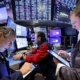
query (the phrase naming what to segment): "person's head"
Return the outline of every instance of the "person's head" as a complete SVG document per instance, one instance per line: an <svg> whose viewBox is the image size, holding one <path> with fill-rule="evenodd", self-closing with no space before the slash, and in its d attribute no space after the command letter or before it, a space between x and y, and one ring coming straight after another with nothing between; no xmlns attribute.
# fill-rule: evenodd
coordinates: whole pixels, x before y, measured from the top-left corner
<svg viewBox="0 0 80 80"><path fill-rule="evenodd" d="M0 52L3 52L11 46L12 46L12 42L16 39L15 38L16 35L14 30L10 28L4 27L0 27Z"/></svg>
<svg viewBox="0 0 80 80"><path fill-rule="evenodd" d="M77 29L75 30L80 30L80 5L76 7L73 11L70 16L71 24L72 24L72 28Z"/></svg>
<svg viewBox="0 0 80 80"><path fill-rule="evenodd" d="M40 44L46 41L46 37L44 33L42 32L37 32L36 37L36 41L39 45Z"/></svg>

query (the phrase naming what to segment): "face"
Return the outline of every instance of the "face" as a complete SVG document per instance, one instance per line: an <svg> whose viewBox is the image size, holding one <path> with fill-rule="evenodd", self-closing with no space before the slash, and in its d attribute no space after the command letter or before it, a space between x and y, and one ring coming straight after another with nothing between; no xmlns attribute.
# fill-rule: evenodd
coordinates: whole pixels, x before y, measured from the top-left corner
<svg viewBox="0 0 80 80"><path fill-rule="evenodd" d="M12 36L4 37L2 33L0 33L0 52L3 52L7 49L12 46L12 43L15 39L15 37L11 35Z"/></svg>
<svg viewBox="0 0 80 80"><path fill-rule="evenodd" d="M73 28L79 31L80 29L80 17L76 16L75 13L73 13L70 18L72 26L72 28Z"/></svg>
<svg viewBox="0 0 80 80"><path fill-rule="evenodd" d="M40 43L41 41L41 37L37 37L37 34L35 34L35 43Z"/></svg>

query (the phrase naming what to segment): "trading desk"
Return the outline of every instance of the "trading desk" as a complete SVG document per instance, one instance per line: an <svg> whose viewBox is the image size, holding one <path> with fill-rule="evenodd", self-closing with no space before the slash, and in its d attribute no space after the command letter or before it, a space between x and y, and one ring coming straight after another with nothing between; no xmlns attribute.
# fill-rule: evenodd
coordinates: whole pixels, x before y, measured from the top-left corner
<svg viewBox="0 0 80 80"><path fill-rule="evenodd" d="M9 56L7 59L9 62L10 68L12 68L14 70L18 70L25 61L23 60L14 60L10 54L10 58ZM20 50L22 51L17 51L16 50L15 55L18 54L22 54L22 52L26 52L28 50Z"/></svg>
<svg viewBox="0 0 80 80"><path fill-rule="evenodd" d="M19 69L21 64L24 63L24 60L15 60L11 57L7 58L7 59L9 62L10 69L11 68L14 70L18 70Z"/></svg>

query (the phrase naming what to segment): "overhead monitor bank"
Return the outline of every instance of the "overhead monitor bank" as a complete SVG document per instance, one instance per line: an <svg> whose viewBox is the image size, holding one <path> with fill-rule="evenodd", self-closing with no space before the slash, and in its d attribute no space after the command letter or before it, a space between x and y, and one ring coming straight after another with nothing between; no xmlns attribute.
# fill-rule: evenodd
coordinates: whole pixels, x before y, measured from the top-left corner
<svg viewBox="0 0 80 80"><path fill-rule="evenodd" d="M53 16L53 20L55 20L57 22L62 23L71 24L70 21L70 17L69 19L71 11L73 11L73 10L76 6L76 0L55 0L54 7L53 5L54 9L53 7L54 10L52 10L54 15Z"/></svg>
<svg viewBox="0 0 80 80"><path fill-rule="evenodd" d="M14 0L15 2L15 10L16 16L16 20L51 20L51 0Z"/></svg>
<svg viewBox="0 0 80 80"><path fill-rule="evenodd" d="M13 14L12 9L11 0L0 0L0 24L6 23L7 21L7 17L10 16L13 20Z"/></svg>

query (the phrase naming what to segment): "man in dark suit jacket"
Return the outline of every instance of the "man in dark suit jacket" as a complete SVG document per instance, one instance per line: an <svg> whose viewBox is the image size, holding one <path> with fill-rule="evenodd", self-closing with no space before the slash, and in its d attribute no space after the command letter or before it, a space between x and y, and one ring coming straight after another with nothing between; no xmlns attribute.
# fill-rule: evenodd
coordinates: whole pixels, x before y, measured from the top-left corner
<svg viewBox="0 0 80 80"><path fill-rule="evenodd" d="M54 58L55 63L57 64L57 68L56 73L61 79L62 80L80 80L80 42L79 40L75 48L74 47L70 55L65 51L64 50L60 50L58 54L63 57L68 59L69 60L70 58L70 62L71 68L67 67L64 65L59 63L58 60L57 60ZM79 31L80 29L80 5L78 6L77 6L71 14L70 18L71 20L72 28L73 28Z"/></svg>

